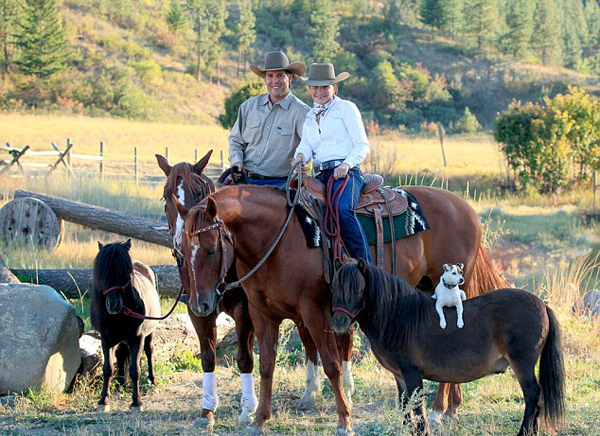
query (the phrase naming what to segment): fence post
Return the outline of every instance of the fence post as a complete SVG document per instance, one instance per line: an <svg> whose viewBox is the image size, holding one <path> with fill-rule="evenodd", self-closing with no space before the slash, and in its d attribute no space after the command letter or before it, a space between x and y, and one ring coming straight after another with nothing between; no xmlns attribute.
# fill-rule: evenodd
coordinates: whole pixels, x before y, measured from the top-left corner
<svg viewBox="0 0 600 436"><path fill-rule="evenodd" d="M99 169L101 181L104 181L104 171L103 156L104 142L102 141L100 141L100 150L99 154L101 159L100 158Z"/></svg>
<svg viewBox="0 0 600 436"><path fill-rule="evenodd" d="M445 130L443 126L439 121L438 123L436 123L437 127L437 131L436 132L441 144L441 149L443 158L444 166L445 167L447 166L444 148L444 144Z"/></svg>
<svg viewBox="0 0 600 436"><path fill-rule="evenodd" d="M70 150L67 154L66 158L68 166L70 167L71 165L71 157ZM67 138L67 147L68 149L71 144L70 138Z"/></svg>
<svg viewBox="0 0 600 436"><path fill-rule="evenodd" d="M137 147L134 147L134 177L136 185L138 184L138 176L137 157Z"/></svg>
<svg viewBox="0 0 600 436"><path fill-rule="evenodd" d="M165 157L168 162L169 160L169 147L165 147Z"/></svg>
<svg viewBox="0 0 600 436"><path fill-rule="evenodd" d="M221 149L220 154L221 166L221 170L223 170L225 168L224 163L224 153Z"/></svg>
<svg viewBox="0 0 600 436"><path fill-rule="evenodd" d="M194 161L193 161L195 164L198 160L198 152L196 147L194 150Z"/></svg>

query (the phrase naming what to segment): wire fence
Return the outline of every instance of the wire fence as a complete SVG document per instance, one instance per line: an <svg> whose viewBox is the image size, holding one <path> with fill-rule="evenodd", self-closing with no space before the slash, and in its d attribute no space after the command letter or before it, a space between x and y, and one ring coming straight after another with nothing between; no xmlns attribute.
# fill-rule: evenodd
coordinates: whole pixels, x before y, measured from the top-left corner
<svg viewBox="0 0 600 436"><path fill-rule="evenodd" d="M5 146L0 146L0 152L8 153L0 156L0 174L18 176L38 178L66 172L67 176L83 179L95 179L103 181L119 181L134 182L138 184L155 184L164 183L164 176L158 168L154 155L142 154L138 152L138 147L133 147L132 153L106 153L104 141L99 142L98 154L92 154L74 153L74 143L67 137L65 150L61 150L55 143L51 143L53 150L41 151L32 151L28 145L18 148L7 142ZM211 178L217 178L226 166L224 152L220 151L220 160L207 166L203 173ZM194 163L199 160L198 149L194 149L193 155L189 160ZM164 155L169 161L170 150L165 146Z"/></svg>

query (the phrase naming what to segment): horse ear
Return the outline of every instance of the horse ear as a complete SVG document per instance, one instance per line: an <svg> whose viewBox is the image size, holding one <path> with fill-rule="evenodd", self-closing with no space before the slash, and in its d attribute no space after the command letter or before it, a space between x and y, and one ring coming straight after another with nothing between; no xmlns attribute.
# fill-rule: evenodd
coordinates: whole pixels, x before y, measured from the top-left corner
<svg viewBox="0 0 600 436"><path fill-rule="evenodd" d="M104 244L99 241L97 241L98 243L98 249L101 250L104 246Z"/></svg>
<svg viewBox="0 0 600 436"><path fill-rule="evenodd" d="M197 174L201 174L203 170L206 166L212 154L213 150L211 149L204 157L193 166L194 172Z"/></svg>
<svg viewBox="0 0 600 436"><path fill-rule="evenodd" d="M216 201L211 197L207 197L207 203L206 212L207 216L211 219L213 219L217 216L217 212L218 210Z"/></svg>
<svg viewBox="0 0 600 436"><path fill-rule="evenodd" d="M358 268L360 272L364 274L367 268L367 264L363 258L360 258L358 261Z"/></svg>
<svg viewBox="0 0 600 436"><path fill-rule="evenodd" d="M457 265L464 274L464 264L462 263L458 263Z"/></svg>
<svg viewBox="0 0 600 436"><path fill-rule="evenodd" d="M343 265L340 259L336 257L334 263L334 270L339 270L342 266Z"/></svg>
<svg viewBox="0 0 600 436"><path fill-rule="evenodd" d="M126 242L124 243L124 247L129 251L131 249L132 241L131 243L131 238L128 238Z"/></svg>
<svg viewBox="0 0 600 436"><path fill-rule="evenodd" d="M169 164L166 158L159 154L155 154L156 160L157 158L158 165L163 171L167 177L169 176L172 169L172 168Z"/></svg>
<svg viewBox="0 0 600 436"><path fill-rule="evenodd" d="M184 220L185 220L186 217L189 211L190 210L186 209L184 205L180 203L177 197L173 194L172 199L179 213Z"/></svg>

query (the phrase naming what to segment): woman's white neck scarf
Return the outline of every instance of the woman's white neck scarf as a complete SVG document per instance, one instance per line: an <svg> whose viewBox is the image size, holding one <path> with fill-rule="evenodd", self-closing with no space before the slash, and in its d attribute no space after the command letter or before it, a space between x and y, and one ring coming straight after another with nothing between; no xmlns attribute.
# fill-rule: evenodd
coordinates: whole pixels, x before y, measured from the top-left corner
<svg viewBox="0 0 600 436"><path fill-rule="evenodd" d="M320 119L325 115L326 111L330 108L334 101L336 97L335 94L328 102L322 105L318 103L314 103L314 112L317 123L318 124L320 124Z"/></svg>

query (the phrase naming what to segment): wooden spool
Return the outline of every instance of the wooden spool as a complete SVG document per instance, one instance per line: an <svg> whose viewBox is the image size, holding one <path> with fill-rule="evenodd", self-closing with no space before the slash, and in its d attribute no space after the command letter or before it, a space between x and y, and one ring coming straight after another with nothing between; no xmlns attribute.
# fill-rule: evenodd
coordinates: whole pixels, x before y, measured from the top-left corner
<svg viewBox="0 0 600 436"><path fill-rule="evenodd" d="M62 238L63 226L62 222L48 205L42 201L34 198L24 197L26 198L15 198L0 209L0 238L7 242L17 245L36 245L42 248L52 251L59 245Z"/></svg>

